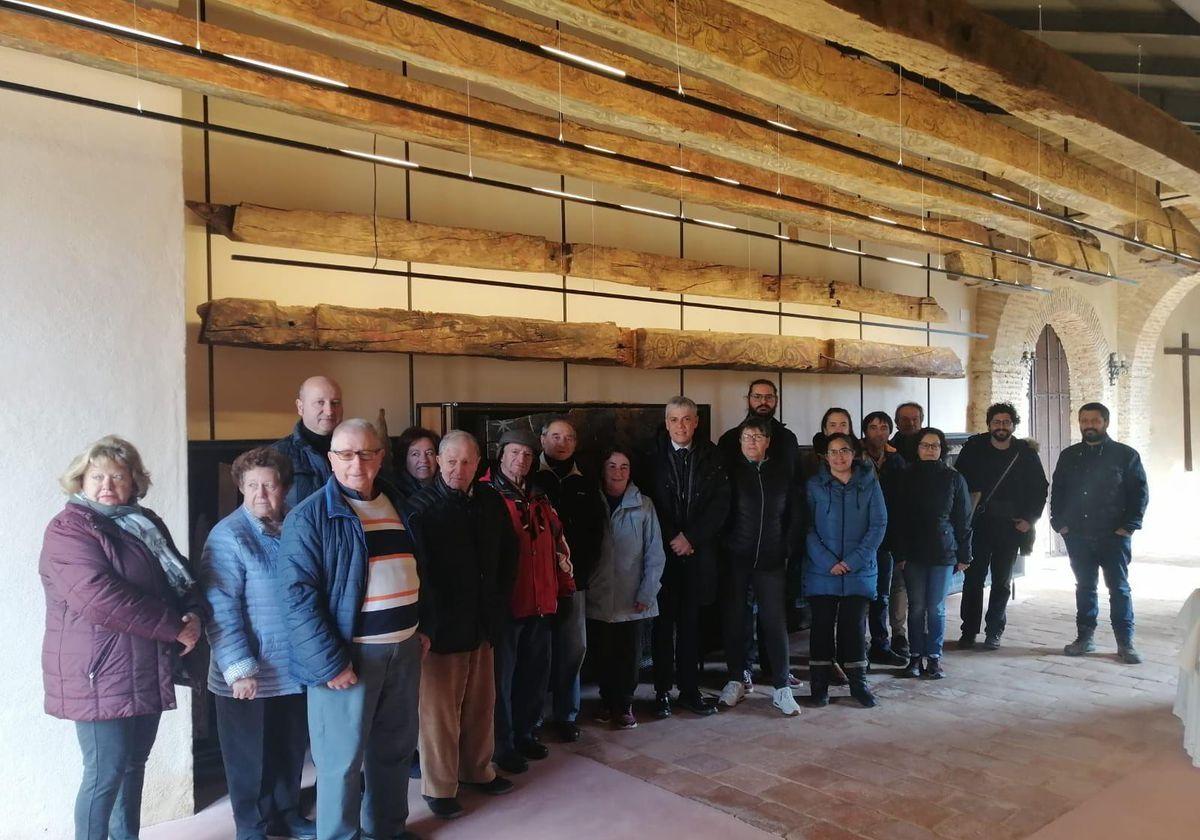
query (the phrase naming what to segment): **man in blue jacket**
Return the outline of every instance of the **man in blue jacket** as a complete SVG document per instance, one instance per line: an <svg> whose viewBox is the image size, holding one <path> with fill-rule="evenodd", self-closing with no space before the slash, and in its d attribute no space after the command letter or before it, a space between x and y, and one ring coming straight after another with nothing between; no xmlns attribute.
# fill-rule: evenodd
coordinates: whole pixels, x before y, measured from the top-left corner
<svg viewBox="0 0 1200 840"><path fill-rule="evenodd" d="M422 657L430 640L417 630L420 588L412 540L400 517L401 498L393 486L377 478L383 462L384 446L371 422L355 418L342 422L332 434L329 458L333 475L323 488L312 494L286 517L279 554L290 645L292 674L308 687L308 717L312 753L317 772L317 830L320 840L412 837L405 829L410 762L417 743L417 719Z"/></svg>
<svg viewBox="0 0 1200 840"><path fill-rule="evenodd" d="M1109 593L1111 621L1118 648L1118 657L1128 665L1142 662L1134 646L1134 615L1128 576L1132 532L1140 528L1148 499L1147 477L1138 453L1131 447L1111 439L1107 433L1110 414L1107 407L1097 402L1081 406L1078 419L1083 441L1064 450L1057 461L1051 486L1051 526L1064 537L1076 581L1077 639L1064 647L1064 654L1077 657L1096 650L1093 639L1098 617L1098 578L1102 571Z"/></svg>

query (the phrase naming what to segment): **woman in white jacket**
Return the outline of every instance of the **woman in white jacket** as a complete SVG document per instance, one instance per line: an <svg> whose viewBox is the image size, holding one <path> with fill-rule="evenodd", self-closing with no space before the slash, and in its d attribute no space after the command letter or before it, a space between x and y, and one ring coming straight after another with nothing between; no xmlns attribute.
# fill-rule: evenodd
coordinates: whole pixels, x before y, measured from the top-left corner
<svg viewBox="0 0 1200 840"><path fill-rule="evenodd" d="M609 513L603 536L600 556L587 591L586 607L588 623L587 635L589 651L597 665L602 706L594 717L599 722L606 723L614 720L617 727L627 729L638 726L631 706L637 685L642 634L645 621L658 615L657 596L665 561L661 531L653 504L630 480L630 453L618 447L607 451L602 459L601 498L597 501L606 505Z"/></svg>

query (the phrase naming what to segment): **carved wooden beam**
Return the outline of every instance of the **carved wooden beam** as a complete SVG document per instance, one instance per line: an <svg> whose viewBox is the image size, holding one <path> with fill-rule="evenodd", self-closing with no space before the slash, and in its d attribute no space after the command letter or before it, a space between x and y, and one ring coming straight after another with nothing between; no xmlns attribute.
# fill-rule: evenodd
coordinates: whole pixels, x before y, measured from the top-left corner
<svg viewBox="0 0 1200 840"><path fill-rule="evenodd" d="M1029 235L1029 216L982 197L936 185L932 190L916 175L896 171L787 134L783 135L692 105L686 97L665 97L529 53L365 0L248 0L238 5L250 12L361 48L494 88L589 124L648 139L667 141L756 168L786 174L904 208L925 208L1004 230L1015 237ZM543 44L590 57L672 90L679 84L675 71L610 51L553 28L468 0L422 0L421 5L531 44ZM684 86L692 95L764 118L779 118L779 109L709 82L689 78ZM895 120L894 96L879 94L890 100L889 119ZM1065 233L1057 223L1047 223L1047 229ZM972 185L982 188L985 183L975 178ZM967 235L979 239L981 232Z"/></svg>
<svg viewBox="0 0 1200 840"><path fill-rule="evenodd" d="M280 306L273 301L225 298L199 305L201 343L278 350L331 350L365 352L390 352L572 362L647 368L721 368L955 378L964 377L961 360L948 348L754 334L621 328L611 323L565 323L523 318L474 316L391 309L363 309L339 306Z"/></svg>
<svg viewBox="0 0 1200 840"><path fill-rule="evenodd" d="M200 57L144 46L136 51L119 38L23 14L0 10L0 44L255 106L264 107L386 136L459 152L467 151L467 128L459 121L419 113L415 110L244 68L211 62ZM716 181L697 180L554 144L546 144L479 126L470 133L474 155L556 174L567 172L596 181L799 226L808 231L840 234L929 252L938 250L939 240L890 225L847 218L771 196L750 193ZM562 131L566 139L608 149L617 148L634 157L704 173L719 173L750 186L870 216L881 216L919 228L921 218L823 186L685 148L628 137L474 98L469 106L472 116L554 139ZM340 81L352 87L455 113L467 114L469 102L463 93L320 53L202 23L199 37L206 50L251 58ZM196 41L196 20L144 6L138 13L138 28L187 43ZM131 20L132 5L122 0L59 0L58 7L102 20ZM982 241L981 227L970 222L947 222L944 232Z"/></svg>
<svg viewBox="0 0 1200 840"><path fill-rule="evenodd" d="M1053 234L1046 234L1035 238L1031 243L1033 254L1038 258L1081 267L1091 271L1113 274L1112 261L1108 254L1094 247L1086 245L1074 239ZM1093 275L1079 274L1068 271L1056 271L1055 274L1068 276L1072 279L1092 285L1101 285L1106 281Z"/></svg>
<svg viewBox="0 0 1200 840"><path fill-rule="evenodd" d="M900 4L870 0L731 0L788 28L802 22L805 33L858 49L884 61L891 61L925 76L943 80L957 90L978 96L1031 123L1037 124L1121 164L1194 195L1200 194L1200 138L1171 116L1074 59L978 10L963 0L906 0Z"/></svg>
<svg viewBox="0 0 1200 840"><path fill-rule="evenodd" d="M988 116L915 83L903 86L903 138L900 134L899 77L889 69L848 54L793 28L806 18L793 12L784 25L726 0L678 0L677 15L674 3L648 3L643 0L506 0L510 4L577 27L583 31L662 58L672 67L677 60L684 70L769 102L779 103L784 112L860 134L895 150L902 145L907 150L975 169L1039 192L1042 197L1084 211L1100 224L1116 224L1142 217L1157 219L1161 210L1151 194L1142 194L1136 204L1129 182L1016 130ZM466 6L461 0L421 0L422 4L439 9L449 2ZM1023 237L1028 233L996 223L996 227Z"/></svg>
<svg viewBox="0 0 1200 840"><path fill-rule="evenodd" d="M1033 283L1033 273L1030 265L997 259L994 255L985 255L969 251L954 251L943 254L943 264L946 270L955 276L970 275L977 277L993 277L1000 280L1025 286ZM977 281L961 276L964 283L975 286L982 285Z"/></svg>
<svg viewBox="0 0 1200 840"><path fill-rule="evenodd" d="M347 213L276 209L251 204L223 205L188 202L189 207L208 222L212 229L236 241L269 246L455 266L565 275L623 283L662 291L730 298L817 305L920 321L943 322L948 316L932 297L905 295L809 277L765 274L743 268L583 243L557 243L541 237L413 222L387 217Z"/></svg>

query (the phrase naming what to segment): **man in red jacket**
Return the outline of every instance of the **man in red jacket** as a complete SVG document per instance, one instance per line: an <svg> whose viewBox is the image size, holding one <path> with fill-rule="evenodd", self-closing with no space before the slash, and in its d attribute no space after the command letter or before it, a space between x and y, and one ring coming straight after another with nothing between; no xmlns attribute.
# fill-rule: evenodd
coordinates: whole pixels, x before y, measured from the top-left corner
<svg viewBox="0 0 1200 840"><path fill-rule="evenodd" d="M545 759L549 749L533 734L548 686L551 661L551 620L557 610L559 597L573 594L574 586L568 548L560 521L547 497L526 482L537 452L537 442L530 430L508 430L500 439L499 463L482 478L502 496L518 542L516 577L509 600L510 611L495 649L496 702L495 707L495 763L507 773L525 772L528 760Z"/></svg>

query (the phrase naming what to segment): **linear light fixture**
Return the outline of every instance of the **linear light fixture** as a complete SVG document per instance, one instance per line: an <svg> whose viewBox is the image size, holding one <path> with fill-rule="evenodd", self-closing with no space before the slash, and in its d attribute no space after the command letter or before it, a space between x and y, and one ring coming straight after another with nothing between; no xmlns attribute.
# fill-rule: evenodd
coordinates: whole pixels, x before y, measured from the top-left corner
<svg viewBox="0 0 1200 840"><path fill-rule="evenodd" d="M146 31L113 23L95 18L20 0L7 0L10 4L39 12L73 20L127 34L151 39L160 42L176 46L183 46L182 42Z"/></svg>
<svg viewBox="0 0 1200 840"><path fill-rule="evenodd" d="M991 195L1000 200L1011 203L1015 202L1016 200L1006 195L995 192L991 192Z"/></svg>
<svg viewBox="0 0 1200 840"><path fill-rule="evenodd" d="M681 218L677 214L665 211L634 205L623 204L619 204L620 208L633 212L653 215L666 218L675 219Z"/></svg>
<svg viewBox="0 0 1200 840"><path fill-rule="evenodd" d="M594 203L595 199L591 197L547 188L537 187L531 187L534 191L557 198Z"/></svg>
<svg viewBox="0 0 1200 840"><path fill-rule="evenodd" d="M767 122L771 125L780 129L792 132L798 132L797 128L788 124L776 120L768 119Z"/></svg>
<svg viewBox="0 0 1200 840"><path fill-rule="evenodd" d="M925 268L925 265L917 261L896 257L888 256L884 258L888 261L899 264L911 266L919 268Z"/></svg>
<svg viewBox="0 0 1200 840"><path fill-rule="evenodd" d="M690 174L691 170L681 166L675 165L669 165L669 168L678 172L686 174Z"/></svg>
<svg viewBox="0 0 1200 840"><path fill-rule="evenodd" d="M878 222L890 225L897 225L898 222L889 218L881 216L868 214L868 218Z"/></svg>
<svg viewBox="0 0 1200 840"><path fill-rule="evenodd" d="M606 154L613 155L618 154L614 150L596 145L584 143L584 147L594 151Z"/></svg>
<svg viewBox="0 0 1200 840"><path fill-rule="evenodd" d="M555 56L591 69L611 75L617 78L625 78L627 73L619 68L560 49L546 45L540 45L540 49Z"/></svg>
<svg viewBox="0 0 1200 840"><path fill-rule="evenodd" d="M716 228L731 230L737 230L737 226L722 222L693 217L691 220L696 223Z"/></svg>
<svg viewBox="0 0 1200 840"><path fill-rule="evenodd" d="M713 176L714 179L720 182L728 184L734 186L740 186L740 181L730 178L719 176Z"/></svg>
<svg viewBox="0 0 1200 840"><path fill-rule="evenodd" d="M835 250L854 255L859 256L865 256L865 253L863 251L856 249L848 248L840 246L834 246Z"/></svg>
<svg viewBox="0 0 1200 840"><path fill-rule="evenodd" d="M320 84L346 89L350 87L347 83L332 79L327 77L288 67L233 54L222 54L227 58L253 66L293 76Z"/></svg>
<svg viewBox="0 0 1200 840"><path fill-rule="evenodd" d="M419 164L409 161L397 158L349 149L340 149L340 151L346 154L375 162L413 169L419 168Z"/></svg>

